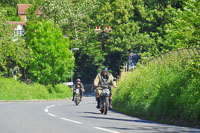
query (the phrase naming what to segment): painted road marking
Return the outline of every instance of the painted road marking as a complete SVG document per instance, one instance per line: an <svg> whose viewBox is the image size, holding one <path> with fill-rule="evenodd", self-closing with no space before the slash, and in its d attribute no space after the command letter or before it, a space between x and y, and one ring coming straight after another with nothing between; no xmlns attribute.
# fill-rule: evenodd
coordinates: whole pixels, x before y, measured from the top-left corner
<svg viewBox="0 0 200 133"><path fill-rule="evenodd" d="M57 116L50 113L47 114L53 117L55 117Z"/></svg>
<svg viewBox="0 0 200 133"><path fill-rule="evenodd" d="M69 119L63 118L59 118L66 121L74 122L72 123L82 124L82 122L77 121Z"/></svg>
<svg viewBox="0 0 200 133"><path fill-rule="evenodd" d="M48 109L55 106L56 105L49 105L51 106L47 106L44 111L49 115L53 117L58 117L56 115L49 113L48 114ZM65 118L61 118L59 119L71 122L78 124L82 124L82 122L77 121ZM60 105L62 105L61 103Z"/></svg>
<svg viewBox="0 0 200 133"><path fill-rule="evenodd" d="M49 106L46 107L47 109L51 107Z"/></svg>
<svg viewBox="0 0 200 133"><path fill-rule="evenodd" d="M56 105L50 105L50 107L54 107Z"/></svg>
<svg viewBox="0 0 200 133"><path fill-rule="evenodd" d="M112 130L110 130L103 128L98 127L94 127L94 128L105 131L115 133L120 133Z"/></svg>

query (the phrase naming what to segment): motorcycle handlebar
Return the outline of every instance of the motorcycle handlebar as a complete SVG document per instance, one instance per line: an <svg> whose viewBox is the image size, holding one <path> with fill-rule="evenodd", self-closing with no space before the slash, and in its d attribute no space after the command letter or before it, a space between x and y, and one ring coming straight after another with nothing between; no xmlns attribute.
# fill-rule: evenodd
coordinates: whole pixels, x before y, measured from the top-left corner
<svg viewBox="0 0 200 133"><path fill-rule="evenodd" d="M111 88L113 86L111 85L105 86L101 85L97 85L99 86L95 86L95 88L99 87L104 88Z"/></svg>

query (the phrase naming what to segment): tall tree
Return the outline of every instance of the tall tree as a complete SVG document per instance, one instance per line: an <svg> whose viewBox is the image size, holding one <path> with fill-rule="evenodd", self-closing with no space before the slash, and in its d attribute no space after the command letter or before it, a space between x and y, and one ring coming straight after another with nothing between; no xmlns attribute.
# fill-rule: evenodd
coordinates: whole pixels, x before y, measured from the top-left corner
<svg viewBox="0 0 200 133"><path fill-rule="evenodd" d="M26 31L26 41L28 45L32 50L32 54L30 64L29 62L28 68L30 75L29 75L33 80L43 84L52 84L54 85L60 82L66 81L66 80L71 78L71 72L73 71L74 65L74 59L73 55L69 49L69 42L68 38L64 38L64 37L60 28L51 21L45 21L47 20L39 22L33 21L29 21Z"/></svg>

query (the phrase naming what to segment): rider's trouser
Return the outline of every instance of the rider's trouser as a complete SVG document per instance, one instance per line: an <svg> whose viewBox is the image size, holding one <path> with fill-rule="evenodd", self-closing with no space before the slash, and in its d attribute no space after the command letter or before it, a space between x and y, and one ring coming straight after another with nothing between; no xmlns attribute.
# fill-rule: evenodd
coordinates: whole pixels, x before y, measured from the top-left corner
<svg viewBox="0 0 200 133"><path fill-rule="evenodd" d="M97 106L101 105L100 104L100 95L98 90L99 90L98 88L96 92L96 96ZM110 92L109 97L109 105L113 104L112 103L112 88L109 88Z"/></svg>
<svg viewBox="0 0 200 133"><path fill-rule="evenodd" d="M81 88L80 91L80 98L82 98L83 92ZM73 94L73 98L74 100L75 93L76 93L74 89Z"/></svg>

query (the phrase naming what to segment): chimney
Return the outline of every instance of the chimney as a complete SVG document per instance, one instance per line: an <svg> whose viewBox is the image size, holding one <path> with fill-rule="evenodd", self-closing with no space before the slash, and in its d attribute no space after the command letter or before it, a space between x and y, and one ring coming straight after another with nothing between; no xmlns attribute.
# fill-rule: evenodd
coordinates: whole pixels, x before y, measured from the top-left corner
<svg viewBox="0 0 200 133"><path fill-rule="evenodd" d="M95 26L95 32L98 33L102 30L101 29L100 26Z"/></svg>
<svg viewBox="0 0 200 133"><path fill-rule="evenodd" d="M112 31L111 27L110 25L108 30L111 31Z"/></svg>

